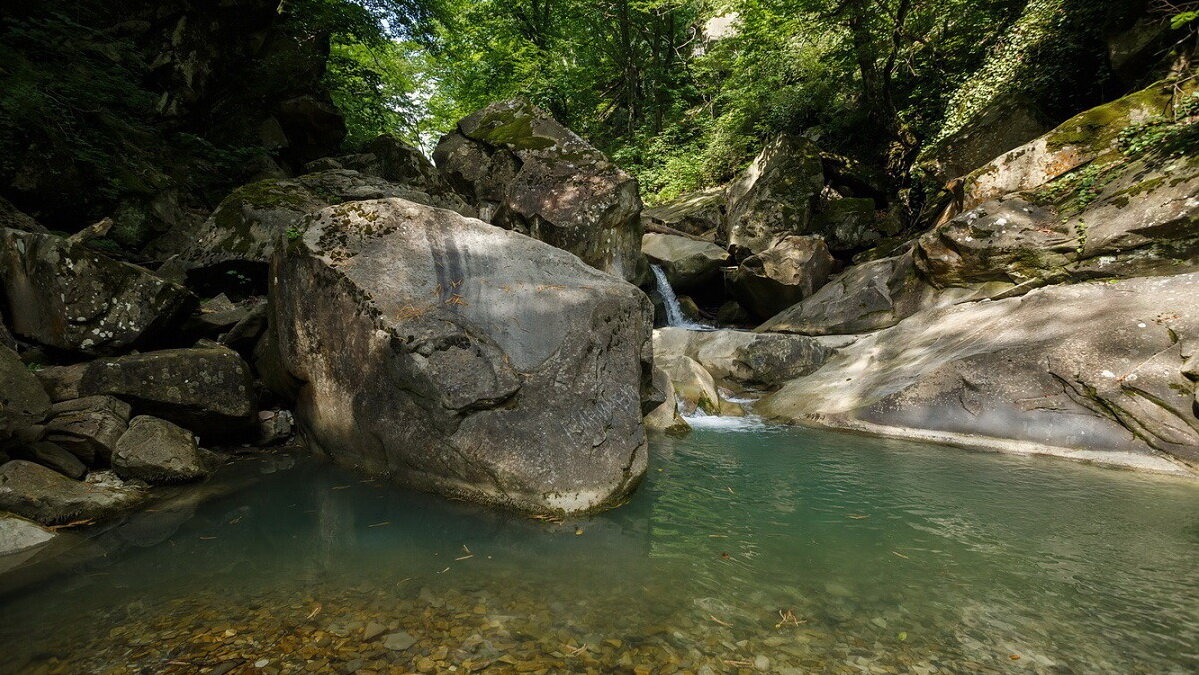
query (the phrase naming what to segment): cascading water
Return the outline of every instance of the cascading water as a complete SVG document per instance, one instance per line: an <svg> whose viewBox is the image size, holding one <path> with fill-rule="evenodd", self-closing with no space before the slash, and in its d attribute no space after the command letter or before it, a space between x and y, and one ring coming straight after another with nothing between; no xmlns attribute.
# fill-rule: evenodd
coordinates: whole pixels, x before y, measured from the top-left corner
<svg viewBox="0 0 1199 675"><path fill-rule="evenodd" d="M686 319L683 314L676 295L668 281L662 268L658 265L650 265L655 278L655 288L662 300L665 308L667 326L701 330L709 329L709 327Z"/></svg>

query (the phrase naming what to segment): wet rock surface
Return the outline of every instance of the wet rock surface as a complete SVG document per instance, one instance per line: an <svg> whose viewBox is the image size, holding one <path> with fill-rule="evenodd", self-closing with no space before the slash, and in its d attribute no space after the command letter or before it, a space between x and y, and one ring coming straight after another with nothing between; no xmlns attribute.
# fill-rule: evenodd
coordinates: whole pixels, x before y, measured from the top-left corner
<svg viewBox="0 0 1199 675"><path fill-rule="evenodd" d="M708 286L714 283L719 283L720 269L727 261L728 255L724 249L710 242L699 241L675 235L648 233L642 237L641 249L651 263L659 265L664 272L669 283L676 292L687 293L696 290L703 291Z"/></svg>
<svg viewBox="0 0 1199 675"><path fill-rule="evenodd" d="M306 234L278 254L273 265L272 308L281 362L299 383L297 418L316 446L340 461L384 474L423 489L530 511L584 511L609 505L632 489L645 471L646 443L641 420L641 389L650 383L649 300L633 286L590 268L575 257L540 241L449 212L401 200L382 200L326 209L308 220Z"/></svg>

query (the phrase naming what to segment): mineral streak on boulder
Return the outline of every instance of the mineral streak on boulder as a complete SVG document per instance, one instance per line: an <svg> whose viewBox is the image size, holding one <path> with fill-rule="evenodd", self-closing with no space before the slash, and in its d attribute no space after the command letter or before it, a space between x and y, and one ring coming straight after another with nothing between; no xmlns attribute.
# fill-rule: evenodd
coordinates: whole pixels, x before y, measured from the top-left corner
<svg viewBox="0 0 1199 675"><path fill-rule="evenodd" d="M533 512L583 512L611 506L634 488L645 472L647 446L642 422L641 391L651 384L650 302L636 287L591 268L571 254L531 238L447 211L396 198L330 207L306 219L306 232L277 251L271 270L272 328L282 363L300 383L296 416L312 444L340 461L385 474L418 488Z"/></svg>
<svg viewBox="0 0 1199 675"><path fill-rule="evenodd" d="M434 153L435 162L451 184L478 206L484 219L567 250L598 269L630 281L638 281L646 274L640 252L642 229L640 218L641 202L636 181L588 143L553 119L548 113L520 98L493 104L461 120L456 129L442 138Z"/></svg>
<svg viewBox="0 0 1199 675"><path fill-rule="evenodd" d="M183 287L165 280L143 268L114 260L84 247L81 243L53 235L6 230L0 231L0 280L14 334L48 346L90 354L110 354L135 346L167 329L194 307L195 297Z"/></svg>

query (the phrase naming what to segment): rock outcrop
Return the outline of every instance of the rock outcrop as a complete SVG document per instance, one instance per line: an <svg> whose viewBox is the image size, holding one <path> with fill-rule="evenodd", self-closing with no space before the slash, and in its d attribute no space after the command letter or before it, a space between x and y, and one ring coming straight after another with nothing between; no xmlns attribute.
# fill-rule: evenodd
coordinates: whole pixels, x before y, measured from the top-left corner
<svg viewBox="0 0 1199 675"><path fill-rule="evenodd" d="M307 219L304 233L277 251L272 267L272 324L282 363L299 383L297 419L314 445L340 461L385 474L419 488L533 512L583 512L615 504L637 484L645 471L647 447L641 417L641 390L651 385L650 303L634 286L590 268L573 255L534 239L446 211L396 198L330 207Z"/></svg>
<svg viewBox="0 0 1199 675"><path fill-rule="evenodd" d="M629 281L640 281L645 273L640 252L642 230L640 214L642 204L635 179L625 173L595 148L554 120L548 113L520 98L493 104L461 120L454 131L442 138L434 153L434 161L450 183L478 207L484 220L528 235L574 254L592 266Z"/></svg>
<svg viewBox="0 0 1199 675"><path fill-rule="evenodd" d="M13 331L20 336L47 346L90 354L109 354L141 344L162 332L194 307L195 297L183 287L165 280L141 267L113 260L85 247L79 242L53 235L4 230L0 234L0 278Z"/></svg>
<svg viewBox="0 0 1199 675"><path fill-rule="evenodd" d="M1193 337L1199 334L1199 273L1104 283L1060 285L1033 291L1021 297L948 307L917 313L891 328L869 335L846 347L815 374L794 381L761 402L759 410L778 419L1011 452L1053 454L1091 461L1168 471L1199 464L1199 419L1192 408L1195 384L1184 372L1197 347Z"/></svg>

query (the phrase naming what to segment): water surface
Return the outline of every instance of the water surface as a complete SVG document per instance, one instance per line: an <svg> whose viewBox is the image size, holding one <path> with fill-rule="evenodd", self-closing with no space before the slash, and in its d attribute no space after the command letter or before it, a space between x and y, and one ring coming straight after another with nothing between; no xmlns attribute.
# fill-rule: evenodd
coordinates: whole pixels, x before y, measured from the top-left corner
<svg viewBox="0 0 1199 675"><path fill-rule="evenodd" d="M626 506L592 518L563 522L539 521L406 491L312 460L267 462L270 473L252 488L106 535L108 555L26 593L0 600L0 672L388 672L435 671L538 672L915 672L1185 673L1199 669L1199 486L1186 482L1044 459L985 454L835 433L708 419L686 439L655 438L649 478ZM405 650L389 649L384 637L401 631L416 641Z"/></svg>

